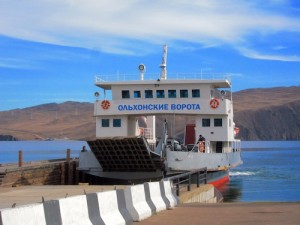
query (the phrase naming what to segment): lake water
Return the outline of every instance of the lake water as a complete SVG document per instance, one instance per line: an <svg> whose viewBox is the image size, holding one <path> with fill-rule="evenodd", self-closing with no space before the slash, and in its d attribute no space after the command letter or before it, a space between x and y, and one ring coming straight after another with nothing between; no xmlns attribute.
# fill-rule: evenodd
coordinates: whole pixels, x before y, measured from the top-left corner
<svg viewBox="0 0 300 225"><path fill-rule="evenodd" d="M300 202L300 141L242 141L242 159L244 163L238 167L230 171L230 182L221 188L225 201L230 202L277 201L296 201ZM29 161L55 159L66 157L66 149L71 149L71 157L78 157L80 151L84 145L89 149L85 141L64 141L0 141L0 163L10 163L18 161L18 151L23 149L24 155L24 161Z"/></svg>
<svg viewBox="0 0 300 225"><path fill-rule="evenodd" d="M84 141L62 140L56 140L54 141L0 141L0 163L9 163L18 162L18 151L21 150L23 151L23 159L25 162L42 160L59 159L66 158L66 150L69 149L71 150L71 157L73 158L78 157L81 150L84 145L89 150L88 144Z"/></svg>
<svg viewBox="0 0 300 225"><path fill-rule="evenodd" d="M236 201L239 202L268 201L285 202L300 202L300 141L271 141L245 142L242 143L242 157L244 164L230 171L230 182L226 185L222 187L222 191L225 201L230 202Z"/></svg>

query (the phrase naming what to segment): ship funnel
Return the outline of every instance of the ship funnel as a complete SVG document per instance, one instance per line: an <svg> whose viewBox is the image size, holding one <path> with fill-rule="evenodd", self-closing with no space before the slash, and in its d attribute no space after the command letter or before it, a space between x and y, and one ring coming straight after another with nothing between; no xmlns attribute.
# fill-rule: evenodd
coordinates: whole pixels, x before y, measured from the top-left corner
<svg viewBox="0 0 300 225"><path fill-rule="evenodd" d="M160 65L161 70L162 68L161 73L161 80L166 80L167 78L166 61L167 63L167 45L164 45L163 48L163 54L162 63Z"/></svg>

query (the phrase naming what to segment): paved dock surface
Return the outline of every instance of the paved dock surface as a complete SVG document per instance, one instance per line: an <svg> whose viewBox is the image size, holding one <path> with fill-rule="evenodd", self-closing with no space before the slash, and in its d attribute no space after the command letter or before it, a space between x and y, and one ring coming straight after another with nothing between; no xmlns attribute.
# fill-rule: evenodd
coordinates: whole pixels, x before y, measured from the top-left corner
<svg viewBox="0 0 300 225"><path fill-rule="evenodd" d="M300 225L300 203L229 203L209 204L191 203L189 204L182 204L171 210L166 210L158 213L147 219L140 222L135 222L134 225L150 225L154 224L169 225L212 225L232 225L236 224L241 225L257 225L261 224L266 225ZM43 197L45 201L54 199L63 198L67 196L80 195L84 193L91 193L124 188L127 186L122 186L70 185L62 186L25 186L4 188L0 188L0 208L10 208L14 203L18 206L41 202Z"/></svg>
<svg viewBox="0 0 300 225"><path fill-rule="evenodd" d="M4 187L0 187L0 208L10 208L14 204L18 206L42 202L43 197L45 201L52 200L66 197L68 196L81 195L85 193L92 193L105 191L110 190L114 190L115 188L119 189L123 189L127 186L117 185L118 186L106 185L50 185L43 186L30 186L10 187L6 188Z"/></svg>
<svg viewBox="0 0 300 225"><path fill-rule="evenodd" d="M193 204L184 204L177 207L175 209L163 211L147 219L140 222L135 222L134 225L193 225L246 225L300 225L300 203L231 203L209 204L191 203Z"/></svg>

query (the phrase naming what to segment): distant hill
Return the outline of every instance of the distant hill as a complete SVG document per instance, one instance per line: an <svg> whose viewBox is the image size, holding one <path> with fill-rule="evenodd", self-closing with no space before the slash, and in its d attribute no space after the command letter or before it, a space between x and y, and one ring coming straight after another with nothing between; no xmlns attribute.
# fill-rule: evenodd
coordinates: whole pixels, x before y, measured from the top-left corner
<svg viewBox="0 0 300 225"><path fill-rule="evenodd" d="M73 139L85 139L95 137L95 120L93 116L93 103L65 102L66 103L59 104L53 103L40 105L28 108L5 111L0 112L0 134L11 135L19 139L44 139L51 138L62 139L66 138Z"/></svg>
<svg viewBox="0 0 300 225"><path fill-rule="evenodd" d="M292 87L281 87L265 89L250 89L234 93L233 97L234 111L234 118L236 125L240 130L239 138L246 140L300 140L300 86L296 86Z"/></svg>
<svg viewBox="0 0 300 225"><path fill-rule="evenodd" d="M233 93L234 113L234 119L236 126L240 128L239 138L243 140L300 140L300 86L286 87L254 89L249 89ZM93 103L67 102L59 104L53 103L40 105L22 109L18 109L0 112L0 136L14 137L18 139L42 139L51 138L62 139L66 138L83 140L95 137L95 120L93 116ZM189 123L188 119L176 118L176 123ZM176 135L180 135L180 131L175 130Z"/></svg>

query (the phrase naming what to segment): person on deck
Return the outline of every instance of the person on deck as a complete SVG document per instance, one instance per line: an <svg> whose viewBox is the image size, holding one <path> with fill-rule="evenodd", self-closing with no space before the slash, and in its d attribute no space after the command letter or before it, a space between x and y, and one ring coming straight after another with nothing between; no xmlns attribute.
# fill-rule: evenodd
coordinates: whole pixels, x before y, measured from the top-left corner
<svg viewBox="0 0 300 225"><path fill-rule="evenodd" d="M205 139L200 133L199 138L197 142L199 151L199 152L204 153L205 151Z"/></svg>

